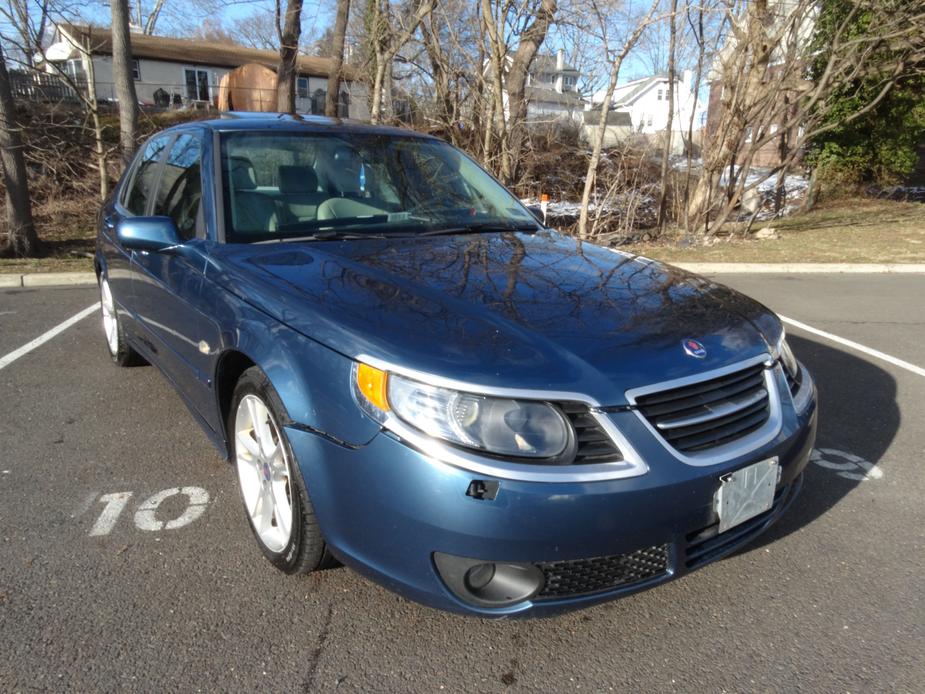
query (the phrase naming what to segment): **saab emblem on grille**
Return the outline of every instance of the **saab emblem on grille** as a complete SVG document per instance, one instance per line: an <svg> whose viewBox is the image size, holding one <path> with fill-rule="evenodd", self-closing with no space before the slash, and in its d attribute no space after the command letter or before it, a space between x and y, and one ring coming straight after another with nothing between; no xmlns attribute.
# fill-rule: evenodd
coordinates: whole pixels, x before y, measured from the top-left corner
<svg viewBox="0 0 925 694"><path fill-rule="evenodd" d="M686 354L692 357L700 359L705 358L707 353L706 349L699 341L689 338L682 340L682 346Z"/></svg>

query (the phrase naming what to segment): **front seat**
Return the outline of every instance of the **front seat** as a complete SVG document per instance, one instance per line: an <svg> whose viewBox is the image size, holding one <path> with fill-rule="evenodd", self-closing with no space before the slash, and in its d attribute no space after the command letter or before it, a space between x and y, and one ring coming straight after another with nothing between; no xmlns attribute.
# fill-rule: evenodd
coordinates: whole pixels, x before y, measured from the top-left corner
<svg viewBox="0 0 925 694"><path fill-rule="evenodd" d="M230 166L232 209L232 222L235 233L258 233L277 232L279 224L276 202L270 197L257 191L256 179L253 165L248 158L239 156L231 157Z"/></svg>
<svg viewBox="0 0 925 694"><path fill-rule="evenodd" d="M278 170L279 174L279 181L280 201L282 205L282 215L284 223L297 223L316 219L317 209L320 204L330 196L318 191L318 178L313 168L309 166L281 165Z"/></svg>

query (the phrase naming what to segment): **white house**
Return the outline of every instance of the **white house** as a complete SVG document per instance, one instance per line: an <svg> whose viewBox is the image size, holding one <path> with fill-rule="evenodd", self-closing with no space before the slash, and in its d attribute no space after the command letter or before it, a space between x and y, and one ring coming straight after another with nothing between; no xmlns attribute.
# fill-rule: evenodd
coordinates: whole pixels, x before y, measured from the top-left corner
<svg viewBox="0 0 925 694"><path fill-rule="evenodd" d="M585 103L579 91L580 72L565 61L564 52L561 48L555 55L540 54L536 55L528 73L525 93L527 100L527 119L535 122L562 118L581 119Z"/></svg>
<svg viewBox="0 0 925 694"><path fill-rule="evenodd" d="M242 65L256 63L275 70L279 59L278 53L217 42L132 34L133 73L137 98L144 105L167 107L217 107L218 86L223 76ZM92 68L97 99L116 100L113 73L111 32L107 29L77 25L61 24L55 27L53 43L47 48L43 56L46 72L54 73L59 69L68 73L78 84L86 84ZM331 59L311 56L298 56L298 66L296 111L304 113L322 113ZM353 78L352 72L346 67L341 85L343 110L341 115L367 120L369 116L365 87Z"/></svg>
<svg viewBox="0 0 925 694"><path fill-rule="evenodd" d="M556 55L539 54L535 56L527 75L525 87L525 95L527 103L527 120L533 123L552 122L563 119L571 119L580 122L586 105L578 89L579 71L565 62L564 51L559 50ZM505 59L505 74L509 68L514 56L508 55ZM506 115L508 106L508 95L505 90L503 98ZM490 69L486 60L485 69Z"/></svg>
<svg viewBox="0 0 925 694"><path fill-rule="evenodd" d="M629 114L633 132L649 136L664 134L668 123L669 101L669 80L667 75L654 75L619 85L615 90L611 104L611 109ZM693 114L693 128L696 132L703 127L705 109L692 88L692 71L685 71L682 77L675 80L674 110L672 122L672 153L680 153L684 151L684 144ZM600 104L606 95L603 90L595 94L595 103Z"/></svg>

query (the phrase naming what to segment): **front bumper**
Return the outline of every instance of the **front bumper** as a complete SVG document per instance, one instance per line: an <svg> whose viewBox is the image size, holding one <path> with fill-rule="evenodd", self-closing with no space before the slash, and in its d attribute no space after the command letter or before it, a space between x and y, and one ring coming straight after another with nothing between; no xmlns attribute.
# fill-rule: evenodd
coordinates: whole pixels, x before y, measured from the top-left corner
<svg viewBox="0 0 925 694"><path fill-rule="evenodd" d="M405 597L444 610L493 617L520 615L540 616L591 605L668 581L735 551L771 525L795 497L815 440L817 416L814 386L808 378L809 397L798 398L803 408L798 413L789 397L783 398L783 427L772 441L740 458L717 465L697 467L679 461L629 412L610 415L646 460L650 471L640 477L594 482L530 482L499 479L499 490L494 500L474 498L465 494L474 480L488 478L426 457L383 431L364 447L351 449L295 427L286 430L308 488L321 529L334 554L346 564ZM444 584L434 564L434 552L489 561L526 562L568 572L572 563L586 572L588 558L643 557L650 571L629 574L632 580L591 592L569 593L567 588L503 608L478 607L458 599ZM781 475L773 508L768 512L718 536L713 500L721 475L774 455L780 459ZM564 581L581 592L589 583ZM664 551L664 565L649 561Z"/></svg>

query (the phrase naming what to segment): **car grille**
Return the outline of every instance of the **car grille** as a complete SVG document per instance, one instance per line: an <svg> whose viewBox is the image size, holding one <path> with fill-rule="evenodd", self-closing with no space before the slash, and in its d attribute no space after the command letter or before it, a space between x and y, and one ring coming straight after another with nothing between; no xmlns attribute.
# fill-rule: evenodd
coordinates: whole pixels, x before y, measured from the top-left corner
<svg viewBox="0 0 925 694"><path fill-rule="evenodd" d="M545 578L545 585L536 598L556 598L576 596L609 590L634 584L664 575L668 572L668 544L646 548L625 554L574 560L537 563L536 566L542 570Z"/></svg>
<svg viewBox="0 0 925 694"><path fill-rule="evenodd" d="M559 406L568 418L575 429L578 447L572 464L588 464L618 462L623 460L623 454L584 404L576 403L559 403Z"/></svg>
<svg viewBox="0 0 925 694"><path fill-rule="evenodd" d="M681 387L636 397L636 405L641 413L675 449L687 453L707 450L746 436L763 426L770 416L770 401L765 378L765 365L760 363L720 377Z"/></svg>

